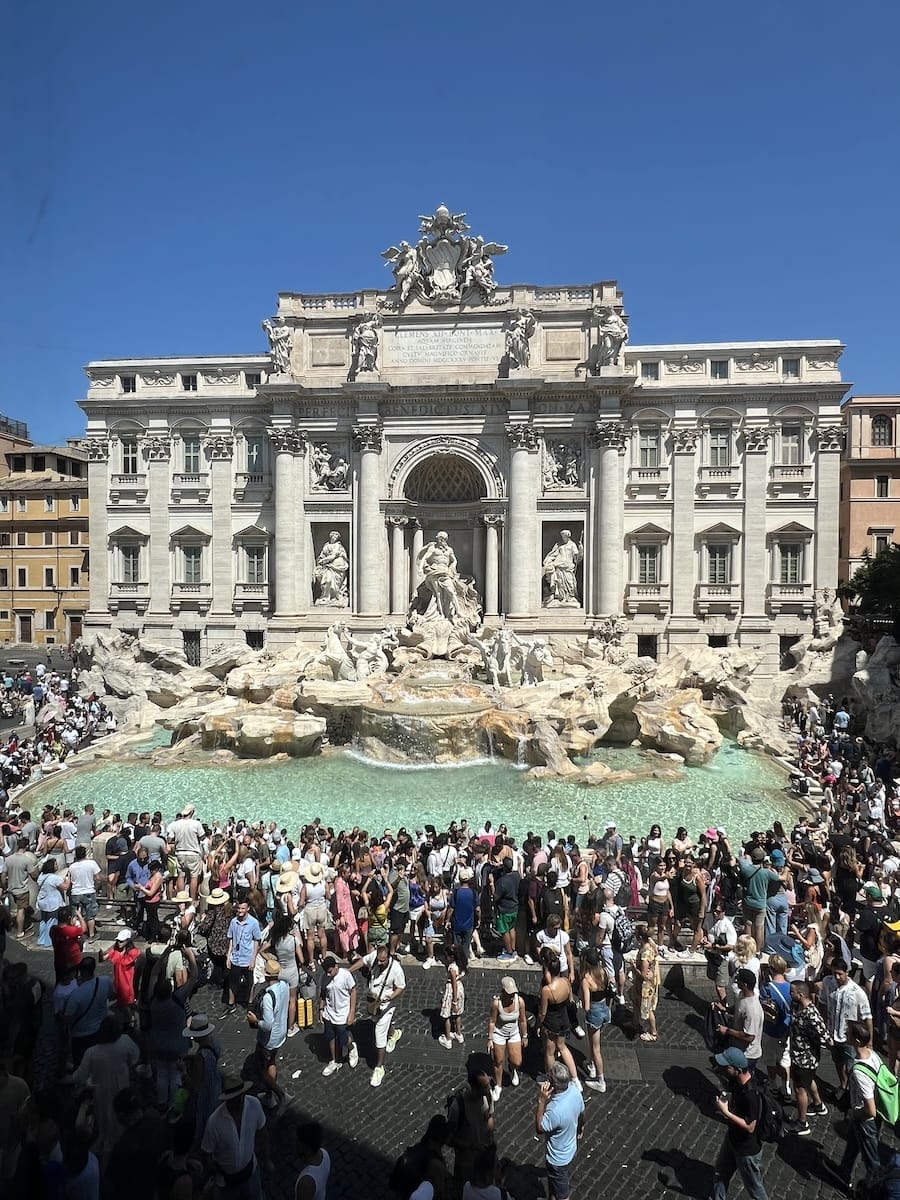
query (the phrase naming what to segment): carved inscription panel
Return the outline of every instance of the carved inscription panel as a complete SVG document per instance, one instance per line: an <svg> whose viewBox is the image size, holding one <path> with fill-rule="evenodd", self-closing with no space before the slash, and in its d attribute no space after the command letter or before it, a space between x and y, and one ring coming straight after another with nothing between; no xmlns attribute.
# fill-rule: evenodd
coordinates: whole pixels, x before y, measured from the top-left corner
<svg viewBox="0 0 900 1200"><path fill-rule="evenodd" d="M383 336L383 361L385 367L459 365L498 365L505 351L503 330L464 326L444 329L413 329L385 330Z"/></svg>

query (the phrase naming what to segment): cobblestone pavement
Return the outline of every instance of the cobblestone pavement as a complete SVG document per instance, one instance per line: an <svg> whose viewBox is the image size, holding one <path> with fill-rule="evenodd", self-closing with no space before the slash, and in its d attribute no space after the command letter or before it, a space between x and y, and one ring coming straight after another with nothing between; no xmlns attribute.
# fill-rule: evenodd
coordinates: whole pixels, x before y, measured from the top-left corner
<svg viewBox="0 0 900 1200"><path fill-rule="evenodd" d="M447 1096L464 1082L467 1061L486 1056L487 1013L501 973L473 963L466 980L465 1045L446 1051L437 1043L439 1005L444 985L443 970L410 965L398 1023L404 1033L394 1053L388 1056L385 1081L378 1091L368 1085L373 1048L371 1023L363 1018L356 1027L361 1059L355 1071L346 1066L327 1080L320 1074L327 1058L319 1026L288 1041L279 1062L279 1078L296 1096L291 1106L270 1120L276 1172L266 1185L266 1196L281 1200L293 1196L292 1130L298 1121L313 1118L322 1122L333 1161L331 1200L387 1198L386 1177L399 1151L420 1136L430 1116L443 1111ZM717 1088L700 1032L704 998L689 989L675 995L662 990L658 1013L659 1043L634 1042L626 1029L615 1026L603 1037L608 1093L585 1092L586 1130L576 1162L574 1196L579 1200L638 1200L643 1197L689 1196L707 1200L712 1182L712 1165L725 1129L712 1115L712 1098ZM521 1087L505 1086L495 1114L499 1152L513 1162L506 1183L517 1200L530 1200L545 1195L541 1146L533 1134L537 1074L542 1068L537 1045L529 1045ZM843 1146L833 1114L815 1120L811 1138L786 1137L778 1147L765 1147L764 1176L770 1200L810 1200L838 1195L822 1168L825 1155L840 1156ZM199 992L192 1007L209 1013L223 1045L223 1069L239 1070L254 1041L243 1017L224 1018L217 988ZM10 948L10 958L26 954L31 970L48 981L52 975L50 952L15 947ZM46 1022L35 1065L38 1075L52 1062L52 1022ZM537 973L524 968L503 971L517 977L526 996L536 989ZM586 1041L570 1038L576 1062L582 1062ZM835 1081L829 1060L824 1069L825 1084ZM736 1179L731 1194L742 1194Z"/></svg>

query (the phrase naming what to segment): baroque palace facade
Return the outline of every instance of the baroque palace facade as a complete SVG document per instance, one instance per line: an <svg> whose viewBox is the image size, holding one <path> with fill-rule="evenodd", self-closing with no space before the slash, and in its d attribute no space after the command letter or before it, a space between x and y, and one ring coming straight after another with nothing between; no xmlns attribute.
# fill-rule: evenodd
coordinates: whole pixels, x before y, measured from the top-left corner
<svg viewBox="0 0 900 1200"><path fill-rule="evenodd" d="M622 294L613 282L545 287L496 283L493 263L507 248L470 235L463 216L442 208L421 219L418 242L388 248L393 287L335 295L280 294L276 316L264 322L270 352L246 356L110 360L90 362L85 399L92 561L87 628L114 627L184 648L191 662L234 640L279 650L301 640L315 646L336 619L361 632L403 622L421 577L423 555L444 530L460 576L474 587L488 627L501 621L524 633L582 638L606 616L625 614L624 646L643 655L729 643L761 648L772 671L793 641L812 630L816 609L837 585L839 480L842 448L840 342L818 341L638 346L630 344Z"/></svg>

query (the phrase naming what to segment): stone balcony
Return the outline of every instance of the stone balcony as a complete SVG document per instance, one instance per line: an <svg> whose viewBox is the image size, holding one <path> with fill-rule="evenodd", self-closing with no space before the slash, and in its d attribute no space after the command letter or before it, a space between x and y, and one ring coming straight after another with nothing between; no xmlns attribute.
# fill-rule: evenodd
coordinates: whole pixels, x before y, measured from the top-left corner
<svg viewBox="0 0 900 1200"><path fill-rule="evenodd" d="M654 613L660 616L665 615L671 608L671 589L668 583L649 584L629 583L626 588L625 607L626 613L633 614L641 612L646 613Z"/></svg>
<svg viewBox="0 0 900 1200"><path fill-rule="evenodd" d="M204 503L208 500L210 492L210 472L200 472L192 473L178 472L173 474L171 488L171 498L173 503L177 504L184 500L189 500Z"/></svg>
<svg viewBox="0 0 900 1200"><path fill-rule="evenodd" d="M811 463L795 465L773 465L770 469L769 490L775 496L785 496L807 498L812 490L814 479L814 470Z"/></svg>
<svg viewBox="0 0 900 1200"><path fill-rule="evenodd" d="M239 502L264 502L270 499L272 487L270 474L260 472L244 472L240 471L235 473L234 490L234 501Z"/></svg>
<svg viewBox="0 0 900 1200"><path fill-rule="evenodd" d="M211 602L211 584L207 582L195 583L174 582L171 586L170 609L176 615L185 607L205 612L209 609Z"/></svg>
<svg viewBox="0 0 900 1200"><path fill-rule="evenodd" d="M697 590L696 606L699 613L704 617L709 613L726 613L732 617L737 615L741 606L741 592L740 585L736 583L719 584L699 583Z"/></svg>
<svg viewBox="0 0 900 1200"><path fill-rule="evenodd" d="M704 498L708 496L736 498L740 491L742 480L742 468L736 464L725 467L700 466L697 487L698 494Z"/></svg>
<svg viewBox="0 0 900 1200"><path fill-rule="evenodd" d="M631 467L628 471L626 490L629 498L648 497L663 499L668 495L670 484L669 467L644 468L640 467Z"/></svg>
<svg viewBox="0 0 900 1200"><path fill-rule="evenodd" d="M147 477L145 473L135 474L113 474L110 479L109 490L109 499L111 504L117 504L122 500L138 504L142 504L146 501L148 492Z"/></svg>
<svg viewBox="0 0 900 1200"><path fill-rule="evenodd" d="M110 586L108 601L109 611L114 615L121 609L133 610L139 613L145 612L148 606L150 589L148 582L127 583L123 582L112 582Z"/></svg>
<svg viewBox="0 0 900 1200"><path fill-rule="evenodd" d="M812 616L814 609L814 591L812 583L783 584L779 583L770 583L768 590L768 606L773 615L784 612L797 613L804 616Z"/></svg>
<svg viewBox="0 0 900 1200"><path fill-rule="evenodd" d="M233 609L236 615L241 615L245 609L267 613L270 607L269 598L269 583L237 583L234 590Z"/></svg>

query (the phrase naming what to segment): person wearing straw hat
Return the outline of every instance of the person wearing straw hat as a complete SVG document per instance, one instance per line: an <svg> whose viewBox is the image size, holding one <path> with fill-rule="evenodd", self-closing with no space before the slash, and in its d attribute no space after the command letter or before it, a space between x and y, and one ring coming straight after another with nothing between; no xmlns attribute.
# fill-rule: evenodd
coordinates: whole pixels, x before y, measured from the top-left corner
<svg viewBox="0 0 900 1200"><path fill-rule="evenodd" d="M326 934L328 910L331 888L325 877L325 872L322 862L315 860L303 862L302 867L304 886L300 897L306 933L307 957L311 964L316 957L324 959L328 951Z"/></svg>
<svg viewBox="0 0 900 1200"><path fill-rule="evenodd" d="M222 1075L219 1103L208 1120L201 1143L201 1150L211 1159L221 1200L262 1200L260 1161L269 1169L269 1144L263 1107L255 1097L247 1094L252 1084L234 1075Z"/></svg>
<svg viewBox="0 0 900 1200"><path fill-rule="evenodd" d="M290 994L289 986L280 976L280 966L276 958L265 957L265 987L256 1000L256 1011L248 1011L247 1021L257 1032L256 1063L261 1081L270 1094L263 1102L265 1107L272 1108L294 1098L277 1082L277 1056L286 1041Z"/></svg>

